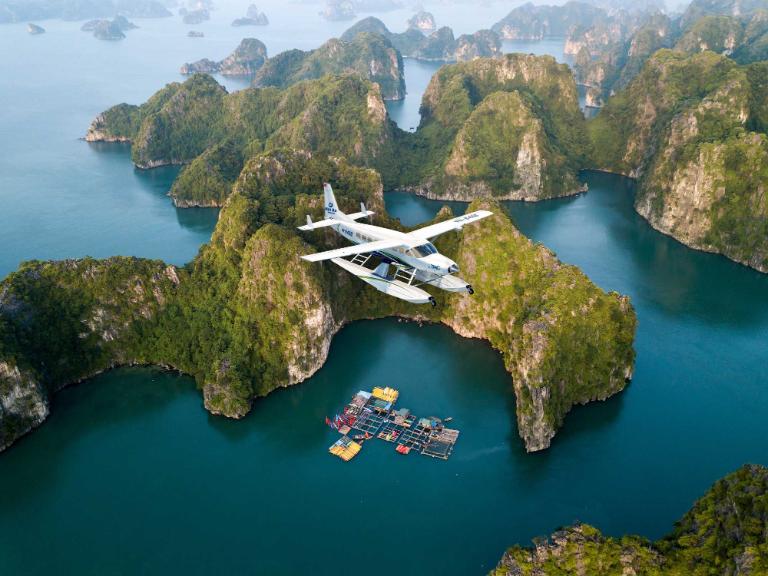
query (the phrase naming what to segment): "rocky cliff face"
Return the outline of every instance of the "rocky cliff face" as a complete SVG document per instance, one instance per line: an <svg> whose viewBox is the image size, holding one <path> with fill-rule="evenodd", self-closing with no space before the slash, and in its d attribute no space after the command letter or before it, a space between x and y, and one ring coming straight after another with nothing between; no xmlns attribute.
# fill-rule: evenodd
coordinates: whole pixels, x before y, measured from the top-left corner
<svg viewBox="0 0 768 576"><path fill-rule="evenodd" d="M512 40L539 40L549 37L565 37L574 26L589 26L599 19L607 17L607 13L602 9L587 3L571 1L560 6L546 5L535 5L530 2L515 8L506 16L492 26L492 30L498 33L503 39Z"/></svg>
<svg viewBox="0 0 768 576"><path fill-rule="evenodd" d="M464 34L456 38L451 28L443 27L426 35L416 29L412 28L402 33L392 33L381 20L374 17L368 17L356 23L342 34L341 39L345 41L352 41L359 33L366 32L383 36L405 57L430 61L461 62L480 58L497 57L501 55L501 40L498 34L490 30L481 30L471 34Z"/></svg>
<svg viewBox="0 0 768 576"><path fill-rule="evenodd" d="M354 19L356 15L353 4L350 0L327 0L324 9L319 13L323 18L330 21L344 21Z"/></svg>
<svg viewBox="0 0 768 576"><path fill-rule="evenodd" d="M688 26L675 46L677 50L693 53L708 50L729 56L739 63L744 64L765 60L768 56L768 4L761 9L750 12L727 15L706 15L692 21Z"/></svg>
<svg viewBox="0 0 768 576"><path fill-rule="evenodd" d="M593 102L602 102L610 95L623 88L637 75L648 58L659 49L672 46L677 34L677 26L668 16L659 12L653 13L628 13L620 12L590 27L573 29L566 43L568 51L575 56L574 73L577 83L592 88Z"/></svg>
<svg viewBox="0 0 768 576"><path fill-rule="evenodd" d="M507 550L491 576L519 576L523 575L552 576L570 575L585 576L634 576L721 575L758 576L768 570L768 552L765 547L766 505L768 498L768 469L755 465L746 465L718 482L687 512L668 536L653 543L637 536L607 537L591 526L580 524L559 530L547 539L540 539L530 548L514 547Z"/></svg>
<svg viewBox="0 0 768 576"><path fill-rule="evenodd" d="M554 532L549 538L539 540L530 548L515 547L505 552L496 568L490 572L490 576L518 576L532 574L539 576L635 576L649 574L660 575L663 557L641 538L630 536L624 537L620 540L604 536L597 529L585 524L578 524Z"/></svg>
<svg viewBox="0 0 768 576"><path fill-rule="evenodd" d="M445 166L445 179L440 196L458 200L470 200L474 198L495 196L502 199L519 200L534 200L572 194L582 189L574 174L557 170L567 162L562 155L552 151L556 148L549 141L542 122L517 91L492 93L475 108L458 133ZM495 189L490 184L495 181Z"/></svg>
<svg viewBox="0 0 768 576"><path fill-rule="evenodd" d="M27 263L0 283L0 450L6 448L16 439L42 423L48 415L50 394L62 386L82 380L115 365L154 362L156 358L146 348L151 342L139 327L149 327L166 307L181 279L177 268L159 262L128 258L111 258L99 261L91 259Z"/></svg>
<svg viewBox="0 0 768 576"><path fill-rule="evenodd" d="M768 271L768 248L766 220L766 195L768 176L764 166L766 158L766 137L761 105L766 69L761 65L740 68L730 59L707 52L692 56L663 51L656 54L626 90L609 102L604 112L590 122L596 151L604 151L597 165L641 179L635 207L654 227L692 247L721 254L761 271ZM614 115L621 109L622 120Z"/></svg>
<svg viewBox="0 0 768 576"><path fill-rule="evenodd" d="M628 299L615 293L606 294L596 287L575 267L563 265L547 248L535 245L516 230L499 205L476 202L469 209L492 209L494 214L484 226L466 227L458 243L457 261L465 278L476 289L476 297L450 299L442 320L461 335L486 339L501 352L511 376L516 398L518 429L528 452L547 448L572 405L604 399L622 390L631 376L634 364L633 342L636 320ZM587 350L599 351L595 356Z"/></svg>
<svg viewBox="0 0 768 576"><path fill-rule="evenodd" d="M517 232L498 205L474 205L492 209L496 215L461 235L441 238L439 247L458 261L478 293L474 297L437 294L438 308L418 309L377 292L341 271L304 262L296 255L338 246L337 236L319 234L300 239L294 227L309 213L316 217L322 209L317 182L333 181L341 207L349 212L363 200L384 225L397 226L384 212L381 179L376 172L310 153L283 149L257 156L248 161L224 207L211 242L184 271L137 258L29 264L0 284L0 355L19 359L20 375L9 369L14 384L5 391L2 406L19 404L19 387L34 390L34 381L24 381L24 370L30 370L50 391L114 365L138 362L171 366L195 376L208 411L238 419L249 411L254 398L310 377L325 361L333 335L344 322L395 315L445 323L464 336L487 339L503 355L517 398L519 429L528 451L546 448L572 405L606 397L622 389L633 367L634 313L625 298L602 292L575 268L561 264L549 251L530 242ZM24 400L22 414L26 423L41 419L35 402ZM7 436L6 444L28 429L28 425Z"/></svg>
<svg viewBox="0 0 768 576"><path fill-rule="evenodd" d="M0 452L10 446L15 440L38 426L47 418L49 411L48 395L45 389L37 380L33 374L27 371L23 372L16 366L8 361L0 361Z"/></svg>
<svg viewBox="0 0 768 576"><path fill-rule="evenodd" d="M499 199L537 200L577 193L582 190L576 178L579 160L587 145L583 116L579 110L576 87L568 67L558 64L550 57L514 54L495 59L482 59L442 68L433 78L422 100L422 123L417 134L431 147L430 157L419 163L427 168L420 178L419 185L410 187L419 193L434 198L469 200L480 197L493 197Z"/></svg>
<svg viewBox="0 0 768 576"><path fill-rule="evenodd" d="M342 155L362 165L379 165L390 161L394 128L387 119L380 88L353 74L302 82L280 91L273 88L247 89L229 95L211 76L195 75L182 84L171 83L140 106L118 105L101 114L92 124L85 138L90 141L131 141L133 162L141 168L170 164L187 164L172 186L171 195L178 206L201 206L222 205L248 157L265 149L288 147L313 150L323 154Z"/></svg>
<svg viewBox="0 0 768 576"><path fill-rule="evenodd" d="M415 29L423 33L428 34L434 32L437 28L434 16L429 12L422 11L418 12L408 20L408 28Z"/></svg>

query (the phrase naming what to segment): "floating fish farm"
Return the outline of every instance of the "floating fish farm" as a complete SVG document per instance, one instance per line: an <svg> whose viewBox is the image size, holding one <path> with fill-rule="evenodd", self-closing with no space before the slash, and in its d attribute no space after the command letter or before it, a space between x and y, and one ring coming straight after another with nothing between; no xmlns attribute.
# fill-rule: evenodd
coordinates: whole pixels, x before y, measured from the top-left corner
<svg viewBox="0 0 768 576"><path fill-rule="evenodd" d="M445 460L450 456L459 435L459 430L446 428L444 422L450 421L450 417L444 420L434 417L418 418L406 408L395 409L395 404L399 396L399 391L389 387L375 387L372 392L359 391L345 407L340 415L336 415L334 419L326 418L326 424L339 432L342 436L329 448L329 452L345 461L349 461L359 453L364 442L374 439L379 439L394 444L397 452L405 456L412 451L428 456Z"/></svg>

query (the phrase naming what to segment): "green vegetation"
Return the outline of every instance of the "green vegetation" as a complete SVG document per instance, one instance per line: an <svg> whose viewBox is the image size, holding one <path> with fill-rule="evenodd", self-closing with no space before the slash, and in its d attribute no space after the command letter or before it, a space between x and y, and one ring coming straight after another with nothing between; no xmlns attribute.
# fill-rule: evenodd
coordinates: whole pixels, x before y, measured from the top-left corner
<svg viewBox="0 0 768 576"><path fill-rule="evenodd" d="M577 26L568 34L572 51L581 46L576 54L574 72L577 82L590 88L596 103L604 102L614 93L625 88L633 78L639 74L646 61L658 50L668 48L691 54L707 50L728 56L741 65L768 59L768 11L764 2L737 2L733 0L693 1L683 17L674 18L659 12L639 13L619 12L607 18L598 18L588 27Z"/></svg>
<svg viewBox="0 0 768 576"><path fill-rule="evenodd" d="M132 141L132 158L137 165L144 168L166 164L188 164L180 173L171 193L180 206L221 205L228 194L245 161L260 151L286 147L309 149L321 154L344 156L359 164L382 166L393 162L391 146L393 126L388 122L378 86L353 75L323 77L319 80L300 82L283 91L273 88L249 89L229 94L210 76L197 74L181 84L170 84L141 106L118 105L101 114L92 125L87 138L91 140L126 139Z"/></svg>
<svg viewBox="0 0 768 576"><path fill-rule="evenodd" d="M253 88L229 94L209 76L197 74L182 84L170 84L141 106L117 105L96 118L87 136L89 140L131 140L133 161L141 168L173 163L185 165L170 193L179 206L222 205L245 162L256 153L284 148L305 149L324 155L342 156L359 165L378 169L387 187L421 187L433 195L470 200L479 196L533 200L570 194L580 190L576 175L587 155L588 142L574 82L566 67L545 56L510 55L497 59L479 59L442 68L432 81L422 104L424 119L417 134L402 132L388 119L379 87L353 74L298 81L301 77L322 73L331 52L340 69L348 65L346 58L354 53L357 64L370 62L366 50L378 45L362 32L351 45L335 40L313 53L291 51L270 60L255 81L296 82L285 88ZM393 49L379 46L389 54L387 62L400 71L400 61Z"/></svg>
<svg viewBox="0 0 768 576"><path fill-rule="evenodd" d="M333 334L345 322L394 314L447 323L460 333L485 338L502 353L517 392L521 434L529 450L545 449L571 405L607 396L623 388L633 366L634 314L626 299L602 292L575 268L560 264L552 253L519 235L499 205L475 204L492 209L496 215L461 235L447 235L437 242L440 249L456 258L479 293L474 297L437 294L438 307L415 307L379 293L336 267L305 263L297 255L338 246L342 241L334 234L315 234L300 238L295 228L308 212L317 219L323 211L318 183L332 181L342 210L353 211L362 201L377 213L377 224L398 226L384 214L381 177L374 171L314 153L285 149L258 154L247 161L222 211L210 245L204 246L194 261L180 270L155 261L121 258L26 264L0 284L0 359L30 371L51 390L117 364L150 363L171 366L194 376L203 392L206 408L215 413L239 418L248 412L253 398L305 379L323 364ZM537 393L552 399L542 404L530 401Z"/></svg>
<svg viewBox="0 0 768 576"><path fill-rule="evenodd" d="M472 298L450 298L442 321L452 326L458 333L485 338L502 353L507 370L511 373L516 395L518 427L529 451L545 448L573 405L607 397L623 389L634 365L633 343L636 320L628 299L615 293L606 293L598 288L576 267L564 265L548 249L533 243L517 231L498 204L475 201L468 210L489 209L495 213L480 225L464 228L455 253L441 246L448 254L454 254L463 276L477 291Z"/></svg>
<svg viewBox="0 0 768 576"><path fill-rule="evenodd" d="M646 63L641 74L631 82L627 89L615 95L594 119L587 124L592 143L593 161L596 167L624 174L642 172L649 158L649 152L653 143L662 136L674 116L686 102L700 101L724 83L728 75L737 66L730 59L707 52L691 56L668 50L660 50Z"/></svg>
<svg viewBox="0 0 768 576"><path fill-rule="evenodd" d="M473 34L466 34L455 38L452 29L448 27L443 27L426 36L419 29L411 28L402 33L392 33L380 19L373 17L369 17L359 21L342 34L341 40L351 42L361 33L374 34L386 39L405 57L420 59L451 62L469 60L480 57L492 57L501 55L501 41L498 35L490 30L481 30Z"/></svg>
<svg viewBox="0 0 768 576"><path fill-rule="evenodd" d="M232 76L250 76L263 66L267 59L267 48L262 42L254 38L244 38L233 52L224 59L218 62L205 58L192 63L184 64L180 70L181 74L188 75L199 73L219 73Z"/></svg>
<svg viewBox="0 0 768 576"><path fill-rule="evenodd" d="M583 30L580 35L575 32L571 34L572 41L581 43L582 47L576 55L573 67L577 83L591 88L598 96L596 102L599 106L613 93L622 89L639 73L647 60L659 49L672 47L678 34L677 23L663 13L651 13L638 18L625 13L620 13L612 17L618 19L618 23L611 21L600 21L594 26ZM614 38L612 32L617 28L622 31L618 38Z"/></svg>
<svg viewBox="0 0 768 576"><path fill-rule="evenodd" d="M732 259L763 271L768 271L768 234L765 195L768 188L768 174L765 170L766 138L764 132L766 125L765 88L767 75L765 63L740 66L727 57L705 52L688 55L675 51L662 50L656 53L627 89L612 98L598 116L589 122L595 165L600 168L641 177L636 203L637 210L657 228L696 248L722 253ZM694 182L697 196L693 199Z"/></svg>
<svg viewBox="0 0 768 576"><path fill-rule="evenodd" d="M497 196L533 200L577 192L576 172L583 165L588 147L584 119L579 108L576 87L568 67L547 56L511 54L499 59L482 59L443 67L433 77L422 101L422 121L417 133L404 139L403 147L411 153L401 164L400 180L403 184L426 183L434 195L471 199L478 196L472 190L480 180L483 189ZM522 114L532 121L522 126L517 114ZM493 93L513 93L518 96L504 98ZM521 148L526 152L519 158L513 153ZM511 157L503 158L503 150L509 150ZM507 171L514 165L514 173Z"/></svg>
<svg viewBox="0 0 768 576"><path fill-rule="evenodd" d="M573 27L591 25L600 19L606 19L609 15L603 9L588 3L573 1L569 1L561 6L551 5L535 5L529 2L515 8L506 16L492 26L492 30L499 34L503 39L518 40L538 40L549 37L565 37Z"/></svg>
<svg viewBox="0 0 768 576"><path fill-rule="evenodd" d="M616 574L636 574L646 576L711 576L717 574L759 575L768 572L768 546L765 535L768 525L768 469L755 465L747 465L715 483L710 489L677 524L670 535L653 543L637 536L606 537L593 527L583 524L559 530L549 540L541 539L536 542L536 550L515 546L506 552L496 569L491 572L491 576L563 576L577 574L596 576L612 576Z"/></svg>
<svg viewBox="0 0 768 576"><path fill-rule="evenodd" d="M155 361L154 352L150 342L142 339L142 330L156 318L174 292L181 273L161 262L132 258L113 257L106 260L83 259L54 262L27 262L3 281L0 302L0 358L32 372L50 390L118 364L130 361Z"/></svg>
<svg viewBox="0 0 768 576"><path fill-rule="evenodd" d="M768 56L768 8L737 16L733 15L706 15L692 22L675 46L675 49L691 53L707 50L731 56L737 63L744 64L766 60Z"/></svg>
<svg viewBox="0 0 768 576"><path fill-rule="evenodd" d="M335 39L330 40L317 49L312 51L290 50L271 58L258 72L254 80L254 85L258 87L272 86L284 88L303 80L316 79L329 74L355 73L366 79L379 84L383 98L387 100L397 100L405 97L402 56L384 36L367 32L362 32L347 41Z"/></svg>
<svg viewBox="0 0 768 576"><path fill-rule="evenodd" d="M735 46L741 42L743 33L741 22L733 17L718 15L720 16L705 16L694 22L685 32L676 45L674 49L692 53L708 50L718 53L732 52Z"/></svg>

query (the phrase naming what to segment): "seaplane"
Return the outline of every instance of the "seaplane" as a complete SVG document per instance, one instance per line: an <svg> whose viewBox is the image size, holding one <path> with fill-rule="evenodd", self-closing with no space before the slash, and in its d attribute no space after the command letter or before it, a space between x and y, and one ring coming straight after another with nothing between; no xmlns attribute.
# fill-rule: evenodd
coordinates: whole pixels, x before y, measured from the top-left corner
<svg viewBox="0 0 768 576"><path fill-rule="evenodd" d="M362 202L360 212L346 214L340 210L330 184L326 182L323 186L324 196L324 219L314 223L308 214L306 225L300 226L298 230L309 231L329 227L355 245L301 256L305 261L314 262L329 260L385 294L416 304L436 304L435 298L420 286L432 286L450 292L475 293L471 285L455 275L459 270L458 264L438 252L430 240L444 233L455 230L460 230L466 225L492 215L491 211L481 210L405 233L357 221L372 216L375 212L369 211ZM374 268L368 264L372 257L380 263Z"/></svg>

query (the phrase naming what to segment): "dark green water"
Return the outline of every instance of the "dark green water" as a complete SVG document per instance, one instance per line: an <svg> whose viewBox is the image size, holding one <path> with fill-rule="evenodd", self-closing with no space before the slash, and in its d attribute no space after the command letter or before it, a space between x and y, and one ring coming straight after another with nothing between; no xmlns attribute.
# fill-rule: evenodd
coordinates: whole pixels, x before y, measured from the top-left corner
<svg viewBox="0 0 768 576"><path fill-rule="evenodd" d="M590 192L578 198L507 206L522 232L554 249L563 260L581 266L600 286L630 294L639 315L637 372L627 391L609 401L574 410L548 452L526 455L515 429L511 384L498 355L482 343L458 338L445 328L385 321L358 323L344 329L334 341L327 365L307 383L269 395L241 422L209 417L190 378L148 369L119 369L57 394L49 422L0 456L0 574L93 574L178 573L343 574L373 559L367 573L478 574L488 571L508 544L525 541L576 520L592 522L611 534L630 532L659 537L715 479L746 462L768 463L768 393L764 369L768 362L768 278L716 256L694 252L653 231L632 209L632 186L618 177L588 173ZM94 147L77 140L94 114L119 100L140 102L176 74L179 63L204 56L223 57L242 35L217 15L204 28L205 44L184 44L179 27L168 21L144 22L121 44L98 43L77 31L77 23L47 23L48 34L30 38L21 26L0 27L0 50L16 57L3 59L0 81L0 275L14 269L21 259L125 253L185 262L209 236L215 212L174 210L165 196L174 171L134 172L123 147ZM403 404L420 414L451 415L462 433L452 458L445 463L416 455L402 457L381 441L371 442L353 462L345 464L325 452L336 435L321 423L359 389L384 384L400 387ZM309 48L346 25L320 29L313 13L269 16L276 26L264 31L271 53L293 44ZM401 195L387 195L388 209L408 224L426 220L438 210L439 203Z"/></svg>

